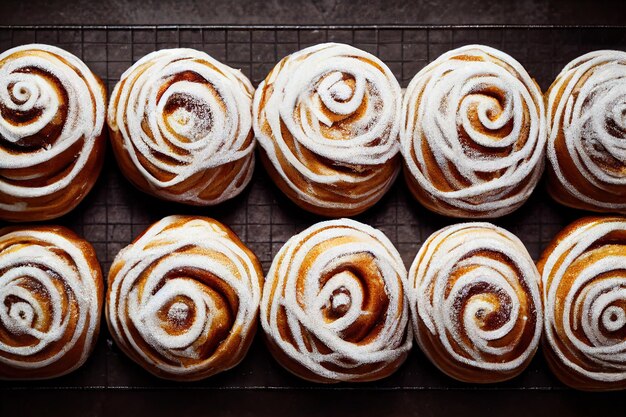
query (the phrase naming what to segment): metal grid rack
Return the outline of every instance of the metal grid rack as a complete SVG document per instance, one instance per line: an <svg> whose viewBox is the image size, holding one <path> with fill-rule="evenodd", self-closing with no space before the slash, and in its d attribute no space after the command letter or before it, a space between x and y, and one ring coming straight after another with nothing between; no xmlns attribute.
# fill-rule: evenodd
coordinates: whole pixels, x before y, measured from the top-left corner
<svg viewBox="0 0 626 417"><path fill-rule="evenodd" d="M545 90L561 68L574 57L595 49L626 49L626 27L488 26L121 26L24 27L0 27L0 50L23 44L36 42L57 45L77 55L103 80L110 92L122 73L135 61L151 51L174 47L189 47L205 51L217 59L241 70L257 85L283 56L307 46L329 41L348 43L377 55L387 64L404 88L419 69L443 52L462 45L480 43L501 49L519 60ZM199 214L213 217L232 227L257 255L267 271L274 254L290 236L321 219L298 208L284 197L258 165L252 183L242 195L218 207L196 208L160 201L136 191L119 172L109 151L102 175L93 191L73 212L57 221L80 233L95 246L105 274L117 252L154 221L169 214ZM297 380L274 362L258 337L245 360L233 370L197 383L183 385L155 379L128 359L115 347L103 323L97 347L87 364L73 374L54 380L19 384L0 382L0 390L22 388L131 389L150 388L203 389L363 389L386 390L531 389L550 390L563 388L550 374L539 353L527 371L513 381L492 386L462 384L445 377L415 348L406 363L396 374L382 381L358 385L320 386ZM408 266L423 240L436 230L455 221L429 212L413 200L402 180L398 180L390 192L373 208L355 218L383 230L397 247ZM519 235L535 259L559 229L584 213L561 207L551 201L540 184L531 198L520 210L493 222Z"/></svg>

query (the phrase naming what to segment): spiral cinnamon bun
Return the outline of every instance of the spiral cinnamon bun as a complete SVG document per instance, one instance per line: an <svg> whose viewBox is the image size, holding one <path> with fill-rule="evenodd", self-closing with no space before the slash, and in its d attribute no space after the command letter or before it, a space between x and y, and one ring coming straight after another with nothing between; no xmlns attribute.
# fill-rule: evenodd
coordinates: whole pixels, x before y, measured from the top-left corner
<svg viewBox="0 0 626 417"><path fill-rule="evenodd" d="M434 364L447 375L464 382L485 383L499 382L515 377L525 369L536 352L542 329L542 307L539 275L533 261L520 240L505 230L489 223L465 223L446 227L430 236L419 251L409 271L409 297L414 331L418 344Z"/></svg>
<svg viewBox="0 0 626 417"><path fill-rule="evenodd" d="M577 389L588 390L613 390L626 389L626 218L616 217L591 217L576 221L559 233L544 252L538 264L542 276L545 311L545 325L544 350L549 366L562 382Z"/></svg>
<svg viewBox="0 0 626 417"><path fill-rule="evenodd" d="M0 230L0 379L45 379L64 375L78 368L86 361L94 346L98 335L102 305L103 283L100 267L92 246L66 228L55 226L29 228L5 228Z"/></svg>
<svg viewBox="0 0 626 417"><path fill-rule="evenodd" d="M548 189L553 198L567 206L602 212L626 212L626 52L616 51L595 51L577 58L564 67L546 94L549 134L547 153L549 162L548 179Z"/></svg>
<svg viewBox="0 0 626 417"><path fill-rule="evenodd" d="M11 221L47 220L61 216L76 207L94 185L102 166L105 143L103 131L106 103L106 92L103 84L79 58L59 48L47 45L31 44L10 49L0 55L0 219Z"/></svg>
<svg viewBox="0 0 626 417"><path fill-rule="evenodd" d="M526 201L535 187L542 173L546 138L546 126L542 94L538 86L519 63L507 54L486 46L470 45L447 52L420 71L410 83L404 95L400 136L402 153L405 160L405 175L410 189L418 201L430 210L452 217L475 218L490 218L502 216L515 210Z"/></svg>
<svg viewBox="0 0 626 417"><path fill-rule="evenodd" d="M250 181L254 166L254 140L251 124L251 102L254 89L249 80L239 71L220 63L206 53L191 49L180 48L156 51L145 56L124 73L114 89L108 111L108 123L114 151L121 170L135 186L145 192L164 199L194 205L215 205L238 195Z"/></svg>
<svg viewBox="0 0 626 417"><path fill-rule="evenodd" d="M199 380L231 368L238 364L246 354L255 333L262 282L262 271L258 259L238 238L233 232L215 220L203 217L169 216L156 223L117 255L110 270L106 304L106 315L111 335L121 349L133 360L158 377L183 381Z"/></svg>
<svg viewBox="0 0 626 417"><path fill-rule="evenodd" d="M308 211L327 216L338 217L358 214L375 204L391 186L399 170L398 143L401 97L400 86L387 66L375 56L348 45L327 43L307 48L283 58L259 86L255 94L253 106L253 122L255 134L261 146L261 158L267 170L280 189L294 202Z"/></svg>
<svg viewBox="0 0 626 417"><path fill-rule="evenodd" d="M289 240L277 254L266 278L261 306L261 321L272 354L286 369L307 380L327 383L343 381L372 381L388 376L404 362L412 344L408 307L405 301L403 286L406 276L406 270L397 251L383 233L369 226L347 219L317 223Z"/></svg>

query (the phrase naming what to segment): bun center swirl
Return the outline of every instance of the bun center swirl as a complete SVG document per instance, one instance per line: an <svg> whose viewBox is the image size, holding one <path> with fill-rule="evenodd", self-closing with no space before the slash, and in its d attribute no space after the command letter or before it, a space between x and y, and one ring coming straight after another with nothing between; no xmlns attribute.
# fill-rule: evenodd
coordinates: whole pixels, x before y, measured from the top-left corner
<svg viewBox="0 0 626 417"><path fill-rule="evenodd" d="M291 139L313 153L331 160L354 165L372 165L384 163L398 152L397 136L399 127L400 89L390 71L373 56L350 46L337 44L323 44L295 53L284 59L263 83L271 85L272 92L266 99L261 119L269 124L269 129L275 143L286 156L292 153L288 146ZM259 137L261 144L268 149L273 147L262 133ZM280 129L281 122L287 129L286 133Z"/></svg>

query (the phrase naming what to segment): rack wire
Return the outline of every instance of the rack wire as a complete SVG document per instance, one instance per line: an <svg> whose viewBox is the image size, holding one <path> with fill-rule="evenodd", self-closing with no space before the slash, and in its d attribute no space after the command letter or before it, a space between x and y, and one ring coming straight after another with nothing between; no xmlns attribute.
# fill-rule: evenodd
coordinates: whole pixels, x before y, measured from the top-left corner
<svg viewBox="0 0 626 417"><path fill-rule="evenodd" d="M462 45L478 43L496 47L518 59L545 90L561 68L572 59L588 51L599 49L626 49L626 27L510 26L408 26L394 25L380 26L353 25L345 26L0 26L0 49L35 42L57 45L77 55L104 81L110 92L124 71L145 54L162 48L189 47L204 51L231 66L240 69L257 85L281 58L304 47L324 42L345 42L375 54L388 65L403 87L424 66L443 52ZM266 271L277 251L288 238L322 218L302 211L284 197L259 166L248 189L234 200L213 208L194 208L160 201L135 191L119 172L109 151L102 175L95 188L77 209L58 221L79 232L94 245L105 272L118 251L154 221L169 214L198 214L212 216L233 228L258 256ZM21 388L128 389L154 388L199 389L357 389L390 390L529 389L550 390L563 388L551 375L539 354L525 373L512 381L494 386L464 385L445 377L415 348L406 364L394 376L375 383L321 387L298 380L278 366L257 339L243 363L233 370L201 382L182 386L153 378L125 357L116 347L103 326L96 350L86 365L68 376L50 381L26 383L0 383L0 390ZM436 230L454 221L428 212L413 200L400 179L378 205L356 218L384 231L397 247L408 266L423 240ZM494 222L518 234L535 259L558 230L583 214L559 206L548 198L540 185L528 203L519 210Z"/></svg>

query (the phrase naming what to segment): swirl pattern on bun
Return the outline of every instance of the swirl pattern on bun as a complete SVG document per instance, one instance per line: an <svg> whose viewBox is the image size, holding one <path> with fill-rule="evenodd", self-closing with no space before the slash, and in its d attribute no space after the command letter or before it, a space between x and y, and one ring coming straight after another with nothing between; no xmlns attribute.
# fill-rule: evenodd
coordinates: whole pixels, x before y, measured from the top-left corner
<svg viewBox="0 0 626 417"><path fill-rule="evenodd" d="M626 219L619 217L591 217L576 221L559 233L544 252L538 264L542 276L545 311L545 336L544 351L551 369L562 382L577 389L588 390L607 390L626 389L626 269Z"/></svg>
<svg viewBox="0 0 626 417"><path fill-rule="evenodd" d="M500 382L515 377L525 369L536 352L541 334L543 321L539 274L532 259L519 239L505 230L489 223L463 223L444 228L430 236L419 251L409 273L409 295L414 331L420 347L437 367L449 376L465 382L484 383Z"/></svg>
<svg viewBox="0 0 626 417"><path fill-rule="evenodd" d="M273 180L288 197L306 210L322 215L334 217L348 216L360 213L375 204L391 186L399 170L398 143L401 97L400 86L388 67L373 55L348 45L327 43L307 48L286 57L279 62L256 91L253 106L253 121L255 134L262 148L261 153L262 159Z"/></svg>
<svg viewBox="0 0 626 417"><path fill-rule="evenodd" d="M411 191L418 201L430 210L452 217L471 218L490 218L502 216L515 210L527 200L539 180L543 169L546 138L546 126L542 93L535 82L515 59L496 49L479 45L469 45L445 53L421 70L410 83L404 95L402 115L401 149L405 162L405 175Z"/></svg>
<svg viewBox="0 0 626 417"><path fill-rule="evenodd" d="M595 51L574 59L560 73L546 94L549 134L547 153L549 163L548 188L551 195L558 201L569 206L593 211L626 213L626 51Z"/></svg>
<svg viewBox="0 0 626 417"><path fill-rule="evenodd" d="M103 281L99 264L92 246L66 228L55 226L40 226L29 228L10 228L0 229L0 379L48 379L72 372L84 363L93 349L99 332L103 293Z"/></svg>
<svg viewBox="0 0 626 417"><path fill-rule="evenodd" d="M135 186L143 191L164 199L194 205L215 205L238 195L250 181L254 166L254 141L251 122L251 103L254 90L249 80L240 72L219 62L203 52L185 48L159 50L146 55L125 72L114 89L108 112L108 122L114 151L119 165L125 175Z"/></svg>
<svg viewBox="0 0 626 417"><path fill-rule="evenodd" d="M262 272L258 259L238 238L234 233L216 221L205 217L169 216L157 222L117 255L110 270L106 306L107 320L111 334L118 345L130 358L158 377L183 381L199 380L234 367L243 359L252 341L256 329L262 282Z"/></svg>
<svg viewBox="0 0 626 417"><path fill-rule="evenodd" d="M281 365L296 375L311 381L329 383L344 381L371 381L383 378L394 372L405 360L412 344L408 310L403 287L407 272L397 251L383 233L369 226L347 219L319 222L288 240L276 256L266 278L261 306L261 320L271 352Z"/></svg>
<svg viewBox="0 0 626 417"><path fill-rule="evenodd" d="M13 48L0 54L0 219L14 222L52 219L65 214L77 206L93 186L101 170L106 142L103 133L106 105L106 92L103 84L80 59L68 52L53 46L32 44Z"/></svg>

